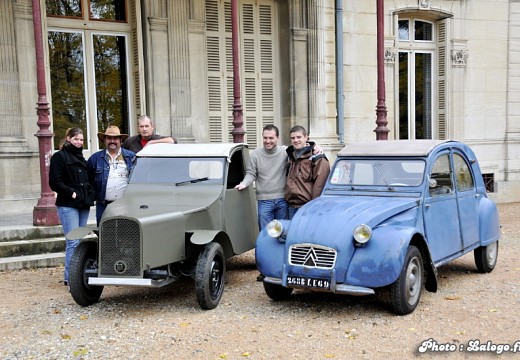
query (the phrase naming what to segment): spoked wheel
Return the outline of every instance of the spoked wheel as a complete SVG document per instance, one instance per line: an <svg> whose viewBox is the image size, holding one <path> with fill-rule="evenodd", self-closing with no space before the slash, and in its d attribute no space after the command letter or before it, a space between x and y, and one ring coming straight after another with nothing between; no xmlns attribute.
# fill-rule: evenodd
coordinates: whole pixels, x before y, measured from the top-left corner
<svg viewBox="0 0 520 360"><path fill-rule="evenodd" d="M264 281L263 283L264 289L269 298L275 301L277 301L286 300L291 294L293 290L293 288L287 288L280 285L268 283Z"/></svg>
<svg viewBox="0 0 520 360"><path fill-rule="evenodd" d="M226 267L224 252L220 244L212 242L206 245L204 249L200 254L197 262L195 278L196 294L197 300L201 308L208 310L215 308L219 303L223 293Z"/></svg>
<svg viewBox="0 0 520 360"><path fill-rule="evenodd" d="M421 296L424 276L424 272L422 256L419 250L414 246L410 246L407 251L404 265L400 275L396 282L391 285L391 297L392 307L395 313L399 315L405 315L414 311L418 304Z"/></svg>
<svg viewBox="0 0 520 360"><path fill-rule="evenodd" d="M77 304L84 306L92 305L98 301L103 291L103 286L92 286L88 284L88 278L86 270L97 268L97 244L92 241L85 241L79 243L74 252L70 260L69 279L70 293Z"/></svg>
<svg viewBox="0 0 520 360"><path fill-rule="evenodd" d="M494 242L494 243L484 246L479 247L474 250L474 257L477 268L479 272L484 273L488 273L492 271L495 267L497 262L498 256L498 247L499 249L498 241Z"/></svg>

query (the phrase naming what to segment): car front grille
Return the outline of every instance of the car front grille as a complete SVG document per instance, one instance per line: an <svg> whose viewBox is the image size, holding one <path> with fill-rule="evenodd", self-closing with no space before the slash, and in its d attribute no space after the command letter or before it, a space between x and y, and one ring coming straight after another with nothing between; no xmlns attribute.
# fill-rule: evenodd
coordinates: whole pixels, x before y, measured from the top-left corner
<svg viewBox="0 0 520 360"><path fill-rule="evenodd" d="M106 220L101 224L100 233L100 276L141 276L141 233L139 223L133 220L115 218Z"/></svg>
<svg viewBox="0 0 520 360"><path fill-rule="evenodd" d="M307 244L300 245L292 245L290 248L289 263L292 265L303 266L315 268L328 269L334 268L337 253L335 249L330 248L317 245Z"/></svg>

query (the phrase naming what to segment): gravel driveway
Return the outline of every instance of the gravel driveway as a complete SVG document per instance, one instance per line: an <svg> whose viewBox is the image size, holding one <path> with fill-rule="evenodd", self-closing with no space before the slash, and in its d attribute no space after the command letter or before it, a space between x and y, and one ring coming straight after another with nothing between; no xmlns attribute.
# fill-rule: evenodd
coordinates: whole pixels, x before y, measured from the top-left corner
<svg viewBox="0 0 520 360"><path fill-rule="evenodd" d="M490 274L477 274L472 253L439 269L439 289L437 293L424 292L416 312L406 316L395 316L391 311L385 293L367 297L354 297L297 291L287 302L273 302L265 295L262 284L256 281L257 272L252 251L231 260L228 264L228 279L222 301L216 309L209 311L200 310L195 298L193 281L186 279L162 289L106 287L100 302L86 309L76 305L61 282L63 268L14 271L0 273L1 306L0 311L0 359L7 359L222 359L399 359L412 357L461 359L494 358L507 345L516 351L502 354L507 358L520 358L520 232L519 227L520 203L499 205L503 234L501 240L497 268ZM431 348L453 351L442 355L432 352ZM424 354L419 352L420 347L427 350Z"/></svg>

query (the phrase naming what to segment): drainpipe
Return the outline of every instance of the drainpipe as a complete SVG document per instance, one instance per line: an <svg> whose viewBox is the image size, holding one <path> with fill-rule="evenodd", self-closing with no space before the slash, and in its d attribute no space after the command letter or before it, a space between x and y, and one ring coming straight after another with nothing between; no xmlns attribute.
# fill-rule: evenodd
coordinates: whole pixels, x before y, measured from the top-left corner
<svg viewBox="0 0 520 360"><path fill-rule="evenodd" d="M41 25L41 9L39 0L32 0L32 4L35 50L36 57L37 87L38 92L37 111L38 118L37 123L39 130L35 135L38 139L41 189L41 196L33 210L33 225L38 226L47 226L60 224L55 205L55 197L49 185L49 179L50 159L52 155L52 141L53 133L49 129L50 125L49 114L50 107L46 97L46 89L44 59L42 34Z"/></svg>
<svg viewBox="0 0 520 360"><path fill-rule="evenodd" d="M377 127L374 131L376 134L376 140L388 140L388 134L390 130L386 127L388 123L387 118L387 114L385 90L384 71L384 0L377 0L377 79L377 95L378 99L376 109L376 123Z"/></svg>
<svg viewBox="0 0 520 360"><path fill-rule="evenodd" d="M240 94L240 77L239 54L239 17L238 0L231 0L232 44L233 75L233 92L234 96L233 111L233 121L232 123L234 127L232 131L233 143L240 143L244 142L245 131L243 127L243 111Z"/></svg>
<svg viewBox="0 0 520 360"><path fill-rule="evenodd" d="M337 131L339 142L340 144L344 144L344 106L343 83L344 80L343 71L343 9L342 4L343 0L336 0L335 18L336 26L336 96L337 118Z"/></svg>

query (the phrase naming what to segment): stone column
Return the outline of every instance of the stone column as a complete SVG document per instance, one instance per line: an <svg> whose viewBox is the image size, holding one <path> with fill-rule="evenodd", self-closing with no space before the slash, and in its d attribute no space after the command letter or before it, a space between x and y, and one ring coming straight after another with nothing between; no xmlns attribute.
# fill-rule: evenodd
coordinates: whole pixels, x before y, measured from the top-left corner
<svg viewBox="0 0 520 360"><path fill-rule="evenodd" d="M168 1L168 40L169 56L170 78L170 117L172 134L176 136L180 141L188 140L193 138L191 126L188 120L191 113L190 69L188 21L190 12L190 0L177 0L175 1Z"/></svg>

